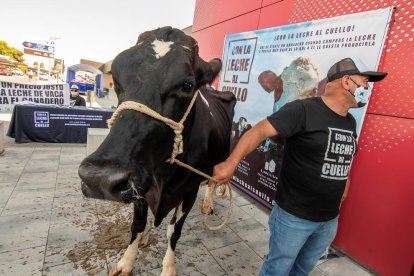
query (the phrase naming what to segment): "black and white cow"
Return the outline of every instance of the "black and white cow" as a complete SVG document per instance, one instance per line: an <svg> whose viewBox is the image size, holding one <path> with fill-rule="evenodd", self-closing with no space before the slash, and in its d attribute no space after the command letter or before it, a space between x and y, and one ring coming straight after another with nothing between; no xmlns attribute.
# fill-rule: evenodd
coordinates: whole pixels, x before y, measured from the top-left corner
<svg viewBox="0 0 414 276"><path fill-rule="evenodd" d="M134 210L131 241L123 257L112 270L110 275L129 275L136 259L140 238L146 226L148 205L154 216L154 225L158 226L171 210L175 208L175 213L167 229L168 247L163 262L162 275L175 275L175 249L185 220L195 201L202 177L180 166L166 162L171 153L175 136L174 131L162 122L135 110L123 110L114 123L107 137L99 148L92 154L83 160L79 168L79 174L82 180L82 192L88 197L112 200L128 203L133 202ZM119 102L132 101L146 105L163 116L178 122L186 110L194 94L200 87L200 93L184 124L184 152L176 158L210 175L215 164L224 160L229 152L230 135L235 102L234 94L201 89L205 84L212 82L220 70L222 62L217 58L207 63L199 57L197 42L179 30L167 26L140 35L136 45L118 55L113 62L111 69Z"/></svg>

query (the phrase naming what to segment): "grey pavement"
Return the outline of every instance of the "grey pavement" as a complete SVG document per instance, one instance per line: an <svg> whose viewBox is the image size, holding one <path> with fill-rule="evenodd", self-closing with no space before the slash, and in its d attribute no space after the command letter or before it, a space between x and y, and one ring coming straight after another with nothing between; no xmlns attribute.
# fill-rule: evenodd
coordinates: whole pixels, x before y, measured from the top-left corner
<svg viewBox="0 0 414 276"><path fill-rule="evenodd" d="M0 158L0 275L107 275L112 266L118 261L124 252L129 240L129 233L132 210L131 206L111 202L84 198L80 190L80 180L77 173L77 169L81 161L86 155L86 144L54 144L38 143L16 144L10 137L5 137L5 152ZM235 191L234 210L231 221L219 231L208 231L203 224L203 216L200 211L202 197L205 187L202 187L195 204L183 228L183 233L177 245L177 270L179 275L257 275L266 252L269 233L267 222L269 212L239 192ZM167 247L166 238L166 227L169 219L165 219L161 226L152 230L147 237L146 246L141 249L133 270L133 275L159 275L162 267L162 259ZM320 261L310 274L314 276L327 275L342 275L363 276L372 274L345 256ZM227 211L228 201L219 199L216 204L215 214L209 217L209 224L219 224ZM7 115L0 118L7 121ZM5 127L6 134L8 122Z"/></svg>

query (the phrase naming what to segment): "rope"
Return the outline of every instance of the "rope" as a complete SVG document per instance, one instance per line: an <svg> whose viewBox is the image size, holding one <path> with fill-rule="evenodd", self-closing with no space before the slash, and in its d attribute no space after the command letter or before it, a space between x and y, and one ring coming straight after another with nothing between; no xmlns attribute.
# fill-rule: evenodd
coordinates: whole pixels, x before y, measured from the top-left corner
<svg viewBox="0 0 414 276"><path fill-rule="evenodd" d="M234 203L232 190L231 185L229 180L220 185L213 184L212 187L208 186L204 198L202 208L202 213L204 213L204 223L206 227L210 230L216 230L221 229L224 225L228 223L232 215ZM216 226L212 226L208 225L207 220L209 214L211 214L214 209L214 201L217 195L217 188L220 188L219 192L219 196L223 199L227 197L227 193L229 196L230 206L227 212L227 215L221 224ZM179 165L189 170L194 172L207 179L211 180L212 178L208 175L191 166L176 159L174 162Z"/></svg>
<svg viewBox="0 0 414 276"><path fill-rule="evenodd" d="M184 128L184 123L192 108L199 93L201 93L197 90L181 120L177 122L165 117L143 104L132 101L126 101L121 104L113 114L110 119L107 120L108 128L111 128L119 116L121 111L126 110L134 110L145 114L153 118L163 122L172 128L175 134L173 149L170 158L165 161L171 164L175 163L210 180L212 179L210 176L202 172L191 166L176 159L176 155L183 153L183 139L182 132ZM227 215L222 224L212 227L207 224L207 217L214 208L213 202L216 196L216 191L219 186L215 184L211 187L207 188L203 203L203 208L205 216L204 219L204 223L207 228L211 230L217 230L221 228L229 221L232 214L233 206L233 196L231 186L229 181L221 185L220 196L225 199L227 193L229 194L230 200L230 206Z"/></svg>
<svg viewBox="0 0 414 276"><path fill-rule="evenodd" d="M231 186L229 181L228 181L220 185L213 184L212 187L207 187L203 202L202 211L204 214L204 223L207 228L212 231L220 229L226 224L230 221L232 214L234 205L233 194ZM230 205L228 209L227 214L222 223L216 226L212 226L208 225L207 220L208 215L211 214L214 209L214 201L217 195L217 188L220 188L219 192L219 196L223 199L227 197L227 194L229 194Z"/></svg>
<svg viewBox="0 0 414 276"><path fill-rule="evenodd" d="M169 162L172 164L174 161L177 155L183 153L183 139L182 132L184 128L183 124L191 110L194 104L198 94L200 90L197 90L192 99L187 109L182 118L178 123L170 119L165 117L143 104L137 102L131 101L126 101L119 105L117 109L113 114L111 118L107 122L109 128L111 128L121 111L129 109L137 111L145 114L158 120L163 122L172 128L175 134L172 154Z"/></svg>

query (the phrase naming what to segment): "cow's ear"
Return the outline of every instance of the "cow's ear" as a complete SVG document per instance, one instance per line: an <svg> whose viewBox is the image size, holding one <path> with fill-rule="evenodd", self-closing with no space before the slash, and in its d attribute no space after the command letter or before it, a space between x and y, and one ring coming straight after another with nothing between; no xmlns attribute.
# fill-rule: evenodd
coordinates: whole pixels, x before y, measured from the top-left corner
<svg viewBox="0 0 414 276"><path fill-rule="evenodd" d="M213 81L216 76L217 76L221 69L222 65L222 61L218 58L215 58L211 60L210 59L209 63L211 67L212 71L212 72L214 76Z"/></svg>
<svg viewBox="0 0 414 276"><path fill-rule="evenodd" d="M152 41L157 37L155 36L153 31L147 31L145 32L140 34L136 43L137 44L147 41Z"/></svg>
<svg viewBox="0 0 414 276"><path fill-rule="evenodd" d="M212 83L216 76L217 76L221 69L222 64L221 60L217 58L213 59L209 62L205 62L205 61L198 57L196 60L195 66L196 78L197 86L199 87L204 85L208 83Z"/></svg>

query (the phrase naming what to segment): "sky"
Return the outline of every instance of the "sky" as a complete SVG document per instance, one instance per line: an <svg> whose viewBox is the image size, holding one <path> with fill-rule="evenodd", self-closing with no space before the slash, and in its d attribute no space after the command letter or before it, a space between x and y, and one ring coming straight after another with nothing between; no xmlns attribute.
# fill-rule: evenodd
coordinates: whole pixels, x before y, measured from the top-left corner
<svg viewBox="0 0 414 276"><path fill-rule="evenodd" d="M16 48L23 52L24 48L22 44L25 41L47 45L48 40L54 42L55 50L55 58L64 58L66 67L80 62L80 58L104 63L110 61L119 53L135 44L140 33L160 27L167 26L182 29L192 25L196 0L87 0L73 0L69 1L53 0L7 0L1 2L0 31L0 40L6 41L9 46ZM48 59L25 54L26 61L30 64L36 60L43 61L47 67ZM50 38L59 38L54 41Z"/></svg>

